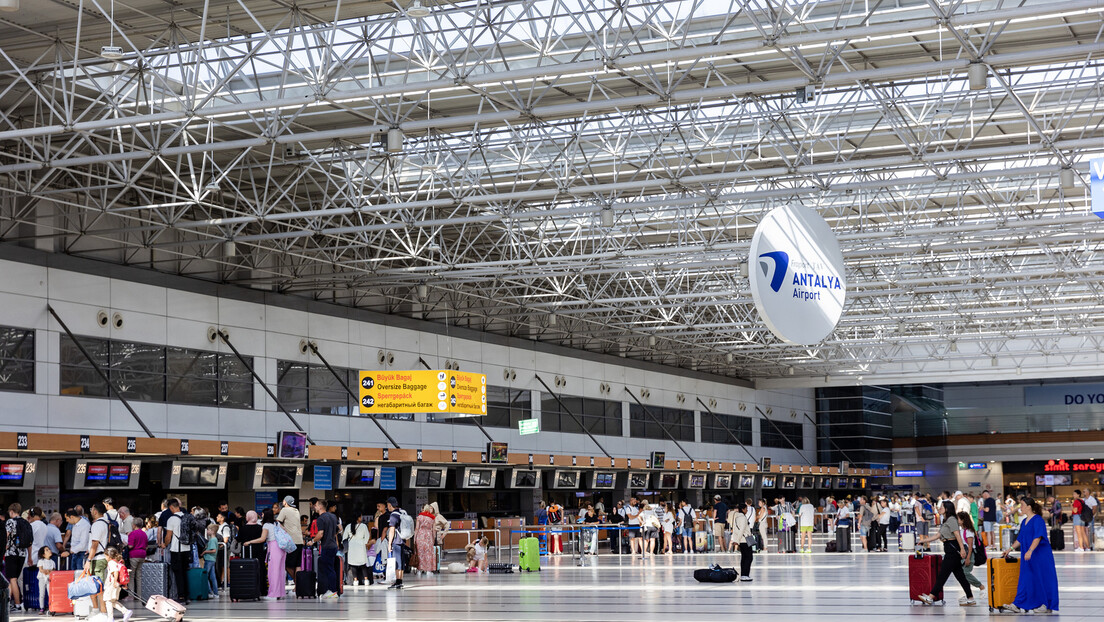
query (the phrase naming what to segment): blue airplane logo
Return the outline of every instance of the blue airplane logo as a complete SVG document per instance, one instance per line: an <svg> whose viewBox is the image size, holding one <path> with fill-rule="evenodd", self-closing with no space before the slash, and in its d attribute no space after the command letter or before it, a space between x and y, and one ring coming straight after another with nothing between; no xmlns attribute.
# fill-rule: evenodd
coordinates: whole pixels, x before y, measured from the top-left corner
<svg viewBox="0 0 1104 622"><path fill-rule="evenodd" d="M764 278L770 274L768 265L764 258L769 258L773 260L774 264L774 272L770 284L771 289L775 292L779 292L788 270L789 258L787 253L783 251L772 251L760 255L759 265L763 272Z"/></svg>

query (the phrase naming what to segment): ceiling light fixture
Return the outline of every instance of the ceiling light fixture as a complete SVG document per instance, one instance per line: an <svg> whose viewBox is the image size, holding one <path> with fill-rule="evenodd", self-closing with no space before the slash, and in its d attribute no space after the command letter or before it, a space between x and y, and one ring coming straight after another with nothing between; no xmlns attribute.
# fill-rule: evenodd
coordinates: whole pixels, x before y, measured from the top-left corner
<svg viewBox="0 0 1104 622"><path fill-rule="evenodd" d="M613 227L614 223L614 216L613 209L609 206L602 208L600 212L601 216L601 223L602 227L607 228Z"/></svg>
<svg viewBox="0 0 1104 622"><path fill-rule="evenodd" d="M403 143L404 137L402 131L396 127L388 130L386 137L386 149L388 153L401 153L403 150Z"/></svg>
<svg viewBox="0 0 1104 622"><path fill-rule="evenodd" d="M422 4L421 0L414 0L412 4L407 8L406 13L410 18L421 19L427 17L431 14L431 10Z"/></svg>
<svg viewBox="0 0 1104 622"><path fill-rule="evenodd" d="M988 68L984 63L976 62L967 66L968 81L970 90L983 90L987 88L988 84Z"/></svg>
<svg viewBox="0 0 1104 622"><path fill-rule="evenodd" d="M1069 190L1075 189L1076 183L1076 175L1073 169L1068 167L1060 169L1060 175L1059 173L1061 187L1064 189Z"/></svg>

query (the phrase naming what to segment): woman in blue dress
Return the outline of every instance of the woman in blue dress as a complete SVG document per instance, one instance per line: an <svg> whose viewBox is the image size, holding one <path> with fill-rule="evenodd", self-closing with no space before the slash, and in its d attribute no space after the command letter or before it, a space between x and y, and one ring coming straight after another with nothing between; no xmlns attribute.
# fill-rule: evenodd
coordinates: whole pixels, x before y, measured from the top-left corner
<svg viewBox="0 0 1104 622"><path fill-rule="evenodd" d="M1025 517L1020 526L1019 535L1013 547L1022 550L1016 599L1013 605L1001 608L1002 610L1020 613L1042 613L1059 610L1058 584L1054 556L1048 537L1047 525L1041 515L1042 509L1039 502L1027 496L1021 502L1021 512ZM1011 551L1005 551L1006 556Z"/></svg>

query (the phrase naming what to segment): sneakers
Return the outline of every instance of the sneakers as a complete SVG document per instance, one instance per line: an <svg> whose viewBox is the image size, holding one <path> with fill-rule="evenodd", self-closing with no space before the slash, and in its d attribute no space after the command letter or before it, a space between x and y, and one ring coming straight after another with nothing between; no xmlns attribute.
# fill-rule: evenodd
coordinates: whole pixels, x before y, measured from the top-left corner
<svg viewBox="0 0 1104 622"><path fill-rule="evenodd" d="M122 618L122 622L129 622L134 612L129 610L124 613Z"/></svg>
<svg viewBox="0 0 1104 622"><path fill-rule="evenodd" d="M959 601L960 606L975 606L976 602L974 598L970 597L961 597Z"/></svg>
<svg viewBox="0 0 1104 622"><path fill-rule="evenodd" d="M319 598L323 600L335 600L339 598L338 594L332 591L327 591L326 593L322 594Z"/></svg>
<svg viewBox="0 0 1104 622"><path fill-rule="evenodd" d="M397 581L387 588L388 589L400 590L403 589L403 584Z"/></svg>
<svg viewBox="0 0 1104 622"><path fill-rule="evenodd" d="M934 597L930 594L922 594L917 597L920 601L926 605L933 605L935 601Z"/></svg>
<svg viewBox="0 0 1104 622"><path fill-rule="evenodd" d="M1035 614L1048 614L1052 612L1045 605L1039 607L1035 609L1029 610L1028 613Z"/></svg>
<svg viewBox="0 0 1104 622"><path fill-rule="evenodd" d="M739 580L741 582L750 582L754 580L749 576L741 576Z"/></svg>
<svg viewBox="0 0 1104 622"><path fill-rule="evenodd" d="M1004 613L1026 613L1026 612L1013 604L1009 604L998 607L998 611Z"/></svg>

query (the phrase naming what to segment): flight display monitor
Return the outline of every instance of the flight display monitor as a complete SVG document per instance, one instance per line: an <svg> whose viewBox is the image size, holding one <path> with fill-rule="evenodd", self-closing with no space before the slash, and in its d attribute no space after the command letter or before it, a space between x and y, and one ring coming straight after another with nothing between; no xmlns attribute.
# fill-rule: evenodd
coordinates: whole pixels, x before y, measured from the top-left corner
<svg viewBox="0 0 1104 622"><path fill-rule="evenodd" d="M488 461L493 464L504 464L508 462L508 443L502 442L488 442Z"/></svg>
<svg viewBox="0 0 1104 622"><path fill-rule="evenodd" d="M541 480L540 471L532 469L513 469L511 473L510 488L525 488L530 489L535 488L539 488Z"/></svg>
<svg viewBox="0 0 1104 622"><path fill-rule="evenodd" d="M848 478L844 477L839 477L836 481L836 489L841 490L845 490L849 488L849 482Z"/></svg>
<svg viewBox="0 0 1104 622"><path fill-rule="evenodd" d="M141 470L141 461L100 461L78 460L74 465L73 489L77 490L96 489L137 489Z"/></svg>
<svg viewBox="0 0 1104 622"><path fill-rule="evenodd" d="M776 475L763 475L761 482L761 487L764 489L774 489L776 486Z"/></svg>
<svg viewBox="0 0 1104 622"><path fill-rule="evenodd" d="M749 489L753 489L755 485L755 476L750 474L742 474L738 476L738 488L746 490Z"/></svg>
<svg viewBox="0 0 1104 622"><path fill-rule="evenodd" d="M445 488L447 469L439 467L412 467L409 482L409 486L413 488Z"/></svg>
<svg viewBox="0 0 1104 622"><path fill-rule="evenodd" d="M616 472L612 471L595 471L591 473L591 488L596 490L613 489L616 483Z"/></svg>
<svg viewBox="0 0 1104 622"><path fill-rule="evenodd" d="M184 489L224 489L227 473L227 462L202 462L174 461L170 466L169 488L173 490Z"/></svg>
<svg viewBox="0 0 1104 622"><path fill-rule="evenodd" d="M832 489L833 479L831 476L823 476L819 478L819 483L818 488L823 489Z"/></svg>
<svg viewBox="0 0 1104 622"><path fill-rule="evenodd" d="M782 478L782 489L787 490L792 490L796 489L797 480L797 476L787 475Z"/></svg>
<svg viewBox="0 0 1104 622"><path fill-rule="evenodd" d="M645 472L631 472L629 475L629 489L644 489L648 488L650 478L650 474Z"/></svg>
<svg viewBox="0 0 1104 622"><path fill-rule="evenodd" d="M705 489L706 474L692 473L687 475L687 483L686 487L689 489Z"/></svg>
<svg viewBox="0 0 1104 622"><path fill-rule="evenodd" d="M651 468L656 469L661 469L665 468L665 452L653 451L651 453L650 462Z"/></svg>
<svg viewBox="0 0 1104 622"><path fill-rule="evenodd" d="M815 477L811 475L805 475L801 477L799 487L803 489L810 489L814 488Z"/></svg>
<svg viewBox="0 0 1104 622"><path fill-rule="evenodd" d="M34 489L37 466L37 459L27 459L25 460L0 460L0 489L17 490Z"/></svg>
<svg viewBox="0 0 1104 622"><path fill-rule="evenodd" d="M661 489L673 489L678 487L679 481L679 474L676 472L663 472L658 475L658 483L656 488Z"/></svg>
<svg viewBox="0 0 1104 622"><path fill-rule="evenodd" d="M554 472L553 489L577 489L579 486L579 481L580 471L574 470L558 470Z"/></svg>
<svg viewBox="0 0 1104 622"><path fill-rule="evenodd" d="M731 488L732 478L732 474L715 474L713 477L713 489L726 490Z"/></svg>
<svg viewBox="0 0 1104 622"><path fill-rule="evenodd" d="M254 472L254 489L261 490L299 489L302 483L303 465L280 463L257 463Z"/></svg>
<svg viewBox="0 0 1104 622"><path fill-rule="evenodd" d="M469 467L464 469L462 484L463 488L476 489L487 489L494 488L496 480L497 469Z"/></svg>
<svg viewBox="0 0 1104 622"><path fill-rule="evenodd" d="M380 467L374 467L350 465L342 465L338 472L339 475L337 487L342 488L369 489L378 489L380 480Z"/></svg>

